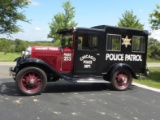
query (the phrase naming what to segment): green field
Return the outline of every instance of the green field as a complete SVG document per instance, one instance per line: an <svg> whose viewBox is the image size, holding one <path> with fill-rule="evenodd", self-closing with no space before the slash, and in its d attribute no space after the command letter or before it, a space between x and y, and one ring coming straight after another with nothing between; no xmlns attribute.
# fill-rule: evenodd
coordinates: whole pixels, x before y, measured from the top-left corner
<svg viewBox="0 0 160 120"><path fill-rule="evenodd" d="M160 63L160 60L157 60L147 59L147 63Z"/></svg>
<svg viewBox="0 0 160 120"><path fill-rule="evenodd" d="M4 52L0 52L0 62L13 62L15 58L22 56L21 55L20 53L10 53L4 54Z"/></svg>
<svg viewBox="0 0 160 120"><path fill-rule="evenodd" d="M146 77L138 79L139 80L134 80L135 83L137 83L145 85L151 87L160 89L160 67L150 67L150 69L149 67L150 75Z"/></svg>

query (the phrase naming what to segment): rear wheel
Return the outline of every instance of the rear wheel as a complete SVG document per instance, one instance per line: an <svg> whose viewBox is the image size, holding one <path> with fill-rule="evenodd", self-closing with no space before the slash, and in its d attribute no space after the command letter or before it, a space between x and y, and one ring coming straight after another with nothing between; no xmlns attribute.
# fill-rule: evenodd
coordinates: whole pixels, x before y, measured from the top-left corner
<svg viewBox="0 0 160 120"><path fill-rule="evenodd" d="M132 77L130 73L131 72L126 69L122 68L123 69L119 69L114 72L111 77L112 78L111 81L113 88L117 90L121 91L125 90L129 88L132 82Z"/></svg>
<svg viewBox="0 0 160 120"><path fill-rule="evenodd" d="M47 77L44 71L36 67L29 67L25 68L18 72L17 76L16 77L16 83L18 88L20 92L26 95L36 95L41 93L45 88L47 81Z"/></svg>

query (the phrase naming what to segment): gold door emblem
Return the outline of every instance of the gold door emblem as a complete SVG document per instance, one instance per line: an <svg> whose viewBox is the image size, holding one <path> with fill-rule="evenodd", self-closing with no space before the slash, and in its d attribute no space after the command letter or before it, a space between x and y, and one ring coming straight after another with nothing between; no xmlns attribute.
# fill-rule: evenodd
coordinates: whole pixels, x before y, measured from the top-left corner
<svg viewBox="0 0 160 120"><path fill-rule="evenodd" d="M125 46L127 49L128 45L131 45L130 41L132 40L128 38L128 36L125 37L127 38L122 38L123 42L122 45L126 45Z"/></svg>

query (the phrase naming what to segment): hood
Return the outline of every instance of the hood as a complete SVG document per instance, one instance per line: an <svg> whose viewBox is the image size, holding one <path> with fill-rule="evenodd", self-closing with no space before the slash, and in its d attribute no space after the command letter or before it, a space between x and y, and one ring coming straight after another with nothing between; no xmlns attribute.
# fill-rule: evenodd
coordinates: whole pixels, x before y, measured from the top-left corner
<svg viewBox="0 0 160 120"><path fill-rule="evenodd" d="M60 47L45 46L32 46L31 49L31 57L34 58L40 58L48 56L56 56L60 54Z"/></svg>
<svg viewBox="0 0 160 120"><path fill-rule="evenodd" d="M45 46L32 46L31 49L31 56L29 57L34 58L36 58L40 59L44 61L55 68L57 67L56 65L57 61L60 61L61 51L60 47Z"/></svg>

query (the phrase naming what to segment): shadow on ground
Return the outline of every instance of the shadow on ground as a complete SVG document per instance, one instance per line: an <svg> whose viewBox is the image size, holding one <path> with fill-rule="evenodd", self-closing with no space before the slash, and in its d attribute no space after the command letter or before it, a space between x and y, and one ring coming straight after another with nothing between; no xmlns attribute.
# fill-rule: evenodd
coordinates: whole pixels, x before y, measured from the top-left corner
<svg viewBox="0 0 160 120"><path fill-rule="evenodd" d="M17 89L15 88L17 88L15 84L15 82L2 82L4 83L0 83L0 95L4 95L13 96L20 96L20 95Z"/></svg>
<svg viewBox="0 0 160 120"><path fill-rule="evenodd" d="M88 84L84 83L71 83L64 81L59 81L61 82L49 83L48 83L43 93L43 94L46 93L61 93L78 92L87 92L102 91L106 90L107 91L115 91L112 88L110 83L104 83L106 84L102 83L104 84L97 83L93 84L93 83ZM22 96L17 89L15 82L6 82L2 81L4 82L0 82L0 93L1 95L16 96ZM133 85L130 89L128 90L132 90L132 89Z"/></svg>
<svg viewBox="0 0 160 120"><path fill-rule="evenodd" d="M60 93L64 92L62 93L69 92L84 92L95 91L99 91L108 90L108 91L112 90L111 85L108 83L103 84L97 83L92 84L94 83L73 83L65 82L63 83L48 83L48 84L44 92L47 93Z"/></svg>

